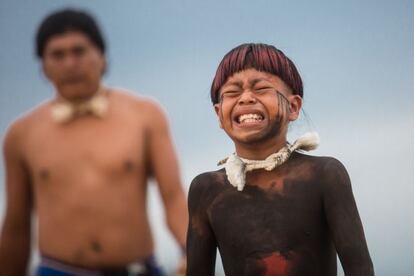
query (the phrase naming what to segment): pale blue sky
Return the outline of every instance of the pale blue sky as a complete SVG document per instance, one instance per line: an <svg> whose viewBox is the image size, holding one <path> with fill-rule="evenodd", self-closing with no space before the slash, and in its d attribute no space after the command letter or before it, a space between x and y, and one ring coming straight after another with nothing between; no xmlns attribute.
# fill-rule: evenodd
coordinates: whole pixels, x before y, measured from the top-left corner
<svg viewBox="0 0 414 276"><path fill-rule="evenodd" d="M107 40L109 69L105 82L110 85L126 88L157 99L164 107L168 115L180 160L184 183L187 188L192 178L201 172L216 169L215 162L233 151L232 143L219 128L208 96L209 88L217 66L224 54L239 44L247 42L261 42L273 44L285 52L296 64L303 78L305 87L305 110L312 123L302 120L292 126L291 137L295 137L310 127L321 133L322 145L314 154L335 156L343 162L349 171L377 275L411 275L414 270L414 224L412 220L414 184L412 155L414 151L413 107L414 29L414 1L400 1L194 1L23 1L1 0L0 5L0 135L2 139L7 126L20 114L53 95L53 90L42 75L41 68L34 55L33 38L38 24L45 15L56 8L69 7L86 8L96 15ZM157 242L157 252L164 267L171 269L177 256L171 236L166 232L156 191L152 188L150 205L153 225ZM3 196L4 180L3 163L0 163L0 200Z"/></svg>

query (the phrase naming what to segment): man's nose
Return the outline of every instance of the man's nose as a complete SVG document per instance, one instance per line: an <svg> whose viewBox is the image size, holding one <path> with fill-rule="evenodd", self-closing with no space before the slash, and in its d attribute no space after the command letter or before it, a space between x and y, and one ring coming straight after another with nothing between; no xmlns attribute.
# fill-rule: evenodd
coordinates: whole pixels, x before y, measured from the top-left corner
<svg viewBox="0 0 414 276"><path fill-rule="evenodd" d="M78 60L76 56L69 54L65 56L64 62L64 66L67 68L72 68L77 66Z"/></svg>
<svg viewBox="0 0 414 276"><path fill-rule="evenodd" d="M245 90L240 96L239 100L239 104L252 104L256 103L256 98L254 94L251 90Z"/></svg>

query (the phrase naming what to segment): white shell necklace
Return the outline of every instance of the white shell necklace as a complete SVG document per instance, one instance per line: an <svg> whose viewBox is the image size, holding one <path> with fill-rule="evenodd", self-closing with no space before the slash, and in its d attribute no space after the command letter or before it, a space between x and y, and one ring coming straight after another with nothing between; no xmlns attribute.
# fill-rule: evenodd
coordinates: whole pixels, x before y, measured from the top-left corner
<svg viewBox="0 0 414 276"><path fill-rule="evenodd" d="M265 160L251 160L239 157L235 152L227 158L220 161L217 165L224 165L224 166L228 180L232 186L236 187L238 191L242 191L245 185L246 177L247 172L258 169L265 169L266 171L270 171L286 162L294 151L299 150L309 151L317 148L320 140L319 135L315 132L308 132L296 140L293 144L289 144L282 148L277 152L270 155Z"/></svg>

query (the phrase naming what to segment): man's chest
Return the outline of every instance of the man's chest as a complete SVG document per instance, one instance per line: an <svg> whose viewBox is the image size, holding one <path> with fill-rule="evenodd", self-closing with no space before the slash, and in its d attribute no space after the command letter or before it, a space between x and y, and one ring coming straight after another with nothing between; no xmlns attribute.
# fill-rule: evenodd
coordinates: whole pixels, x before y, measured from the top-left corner
<svg viewBox="0 0 414 276"><path fill-rule="evenodd" d="M61 126L49 128L44 128L43 131L35 131L27 140L26 146L27 160L31 169L36 176L41 176L43 171L48 171L52 173L63 175L79 174L80 175L84 172L106 172L110 173L117 172L121 173L138 169L144 166L144 162L146 137L144 128L134 127L128 125L116 124L79 124L70 126Z"/></svg>

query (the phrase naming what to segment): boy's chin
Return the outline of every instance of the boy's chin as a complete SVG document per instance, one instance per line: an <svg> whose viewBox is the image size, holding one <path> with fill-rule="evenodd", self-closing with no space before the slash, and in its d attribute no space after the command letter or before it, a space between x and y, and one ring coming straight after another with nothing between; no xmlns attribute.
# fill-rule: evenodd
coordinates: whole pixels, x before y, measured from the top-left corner
<svg viewBox="0 0 414 276"><path fill-rule="evenodd" d="M255 134L236 135L232 137L233 142L240 144L253 145L265 142L267 140L266 137L267 135L259 133L253 133Z"/></svg>
<svg viewBox="0 0 414 276"><path fill-rule="evenodd" d="M231 135L228 133L233 142L239 144L251 145L252 146L259 144L265 143L269 141L274 140L276 136L277 137L283 134L279 131L281 130L272 129L268 129L264 130L252 131L248 133L234 133Z"/></svg>

